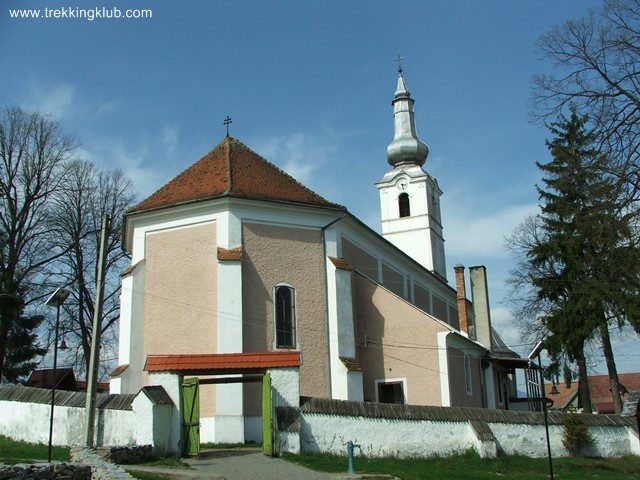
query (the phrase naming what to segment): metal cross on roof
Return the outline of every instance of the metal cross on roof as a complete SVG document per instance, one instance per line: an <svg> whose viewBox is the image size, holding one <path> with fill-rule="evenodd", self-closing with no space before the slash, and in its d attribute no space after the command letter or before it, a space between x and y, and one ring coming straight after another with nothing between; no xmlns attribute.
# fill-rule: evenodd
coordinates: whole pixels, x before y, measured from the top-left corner
<svg viewBox="0 0 640 480"><path fill-rule="evenodd" d="M227 117L225 118L223 123L226 127L226 135L228 138L229 134L229 124L233 123L231 117L227 115Z"/></svg>
<svg viewBox="0 0 640 480"><path fill-rule="evenodd" d="M398 53L397 57L394 61L398 62L398 72L402 73L402 68L401 61L407 58L402 56Z"/></svg>

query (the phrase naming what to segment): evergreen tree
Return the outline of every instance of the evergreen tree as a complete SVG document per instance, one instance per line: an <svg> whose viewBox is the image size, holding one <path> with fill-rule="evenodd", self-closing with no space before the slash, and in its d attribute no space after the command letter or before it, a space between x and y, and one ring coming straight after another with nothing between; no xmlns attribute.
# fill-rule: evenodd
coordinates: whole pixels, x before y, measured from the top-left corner
<svg viewBox="0 0 640 480"><path fill-rule="evenodd" d="M46 349L39 346L37 340L37 329L44 320L43 316L23 316L24 304L21 295L11 292L3 292L0 296L0 312L8 313L19 320L12 323L8 330L4 368L2 374L3 382L16 383L30 374L37 365L40 357L46 353Z"/></svg>
<svg viewBox="0 0 640 480"><path fill-rule="evenodd" d="M595 133L587 129L588 118L577 114L574 108L569 119L562 117L549 128L555 137L548 145L552 158L550 162L538 165L544 174L544 187L537 187L542 202L541 225L543 236L528 252L531 264L538 273L531 281L540 301L550 306L542 321L549 333L547 345L550 354L556 358L565 354L578 365L580 399L584 410L591 411L584 349L587 341L599 335L602 341L609 371L616 407L621 407L618 381L608 331L610 322L630 321L636 327L640 305L638 299L638 276L635 269L640 257L630 225L634 215L617 206L621 186L613 178L602 174L609 159L597 150Z"/></svg>

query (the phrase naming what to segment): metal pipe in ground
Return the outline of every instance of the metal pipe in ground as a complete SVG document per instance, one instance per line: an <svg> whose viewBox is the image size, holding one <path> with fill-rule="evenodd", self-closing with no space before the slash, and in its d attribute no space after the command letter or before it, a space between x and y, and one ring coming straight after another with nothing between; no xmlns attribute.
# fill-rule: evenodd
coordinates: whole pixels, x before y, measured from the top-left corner
<svg viewBox="0 0 640 480"><path fill-rule="evenodd" d="M348 462L348 473L351 474L355 474L354 461L354 455L353 457L354 448L361 448L361 445L357 444L356 444L351 440L346 443L347 448Z"/></svg>

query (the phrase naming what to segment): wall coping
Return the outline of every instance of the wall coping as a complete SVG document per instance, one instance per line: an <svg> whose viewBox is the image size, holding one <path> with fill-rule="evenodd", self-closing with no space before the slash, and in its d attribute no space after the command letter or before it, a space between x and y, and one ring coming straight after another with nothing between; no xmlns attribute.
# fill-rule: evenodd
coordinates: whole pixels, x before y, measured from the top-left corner
<svg viewBox="0 0 640 480"><path fill-rule="evenodd" d="M544 414L540 412L525 412L477 408L459 407L420 406L324 399L324 398L301 397L300 412L307 414L320 414L342 416L411 420L427 420L443 422L458 422L483 421L487 423L521 424L528 425L544 425ZM637 432L638 426L635 417L622 417L618 415L604 415L580 414L585 424L589 426L612 427L628 427ZM548 412L548 419L550 425L563 425L566 414L559 412Z"/></svg>

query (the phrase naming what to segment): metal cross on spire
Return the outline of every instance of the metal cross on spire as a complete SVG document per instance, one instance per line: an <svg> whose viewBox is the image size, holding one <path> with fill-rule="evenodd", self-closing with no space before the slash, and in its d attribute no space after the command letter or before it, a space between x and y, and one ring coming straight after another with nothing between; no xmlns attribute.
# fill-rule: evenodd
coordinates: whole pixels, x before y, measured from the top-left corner
<svg viewBox="0 0 640 480"><path fill-rule="evenodd" d="M401 61L407 58L402 56L398 53L397 57L394 61L398 62L398 72L401 73L402 73L402 66Z"/></svg>
<svg viewBox="0 0 640 480"><path fill-rule="evenodd" d="M231 117L227 115L227 117L225 118L223 123L226 127L226 136L229 137L229 126L232 122L232 121Z"/></svg>

